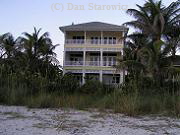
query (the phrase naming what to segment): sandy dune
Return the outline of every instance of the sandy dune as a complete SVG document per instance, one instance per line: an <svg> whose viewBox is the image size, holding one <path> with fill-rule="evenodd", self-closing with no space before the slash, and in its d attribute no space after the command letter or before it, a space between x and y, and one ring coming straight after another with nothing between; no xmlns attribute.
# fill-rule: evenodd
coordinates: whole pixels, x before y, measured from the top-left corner
<svg viewBox="0 0 180 135"><path fill-rule="evenodd" d="M165 134L176 135L180 135L180 119L175 119L167 117L153 116L145 116L132 118L121 114L117 114L105 113L94 111L81 111L70 109L69 110L65 109L30 109L25 107L9 106L0 106L0 135L160 135Z"/></svg>

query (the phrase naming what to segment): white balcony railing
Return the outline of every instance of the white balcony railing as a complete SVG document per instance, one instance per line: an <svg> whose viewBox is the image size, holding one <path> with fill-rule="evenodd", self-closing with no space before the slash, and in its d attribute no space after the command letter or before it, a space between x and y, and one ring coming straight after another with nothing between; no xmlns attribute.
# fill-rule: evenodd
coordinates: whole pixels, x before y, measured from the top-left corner
<svg viewBox="0 0 180 135"><path fill-rule="evenodd" d="M85 61L85 66L100 66L100 61Z"/></svg>
<svg viewBox="0 0 180 135"><path fill-rule="evenodd" d="M83 61L65 61L65 66L101 66L101 61L85 61L85 65L83 65ZM108 67L112 66L117 65L117 62L115 61L103 61L102 66Z"/></svg>
<svg viewBox="0 0 180 135"><path fill-rule="evenodd" d="M65 42L67 44L84 44L85 42L85 40L83 39L66 39Z"/></svg>
<svg viewBox="0 0 180 135"><path fill-rule="evenodd" d="M98 45L102 44L100 45L106 45L106 44L110 45L114 45L121 44L124 42L121 40L111 39L113 40L109 39L102 39L104 40L98 39L85 39L87 40L83 39L66 39L65 42L67 44L87 44Z"/></svg>
<svg viewBox="0 0 180 135"><path fill-rule="evenodd" d="M83 61L65 61L65 65L68 66L83 66Z"/></svg>

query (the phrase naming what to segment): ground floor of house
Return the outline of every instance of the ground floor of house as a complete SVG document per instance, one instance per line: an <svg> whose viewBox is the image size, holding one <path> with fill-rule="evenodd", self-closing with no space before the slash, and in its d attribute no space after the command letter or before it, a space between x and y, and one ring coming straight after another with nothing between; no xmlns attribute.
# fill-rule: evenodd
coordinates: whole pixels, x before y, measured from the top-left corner
<svg viewBox="0 0 180 135"><path fill-rule="evenodd" d="M72 73L76 78L79 82L80 84L84 84L87 80L96 80L108 85L115 84L121 84L124 80L124 74L123 72L117 73L106 73L102 71L99 71L99 73L94 73L84 72L78 73L70 72L70 71L67 73Z"/></svg>

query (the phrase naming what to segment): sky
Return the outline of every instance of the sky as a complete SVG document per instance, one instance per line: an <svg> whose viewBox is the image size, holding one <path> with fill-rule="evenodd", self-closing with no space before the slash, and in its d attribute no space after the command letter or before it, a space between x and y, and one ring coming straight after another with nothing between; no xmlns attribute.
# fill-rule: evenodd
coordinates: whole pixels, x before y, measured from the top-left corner
<svg viewBox="0 0 180 135"><path fill-rule="evenodd" d="M81 23L98 21L108 23L120 25L128 21L131 21L133 18L126 14L126 9L132 8L136 8L136 4L143 5L146 0L0 0L0 35L8 32L12 33L15 37L22 36L23 32L33 33L33 27L42 28L42 33L46 31L50 33L50 36L54 44L59 44L55 51L57 53L57 57L61 65L63 60L63 51L64 35L59 29L60 26L71 25L72 23L76 24ZM162 0L164 5L168 5L175 0ZM130 27L130 32L134 31Z"/></svg>

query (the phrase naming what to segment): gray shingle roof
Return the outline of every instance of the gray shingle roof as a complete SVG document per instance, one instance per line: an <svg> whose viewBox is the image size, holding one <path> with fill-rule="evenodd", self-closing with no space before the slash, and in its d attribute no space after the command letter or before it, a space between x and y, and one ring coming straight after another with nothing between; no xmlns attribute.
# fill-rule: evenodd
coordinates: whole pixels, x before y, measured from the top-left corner
<svg viewBox="0 0 180 135"><path fill-rule="evenodd" d="M60 27L60 29L62 32L67 31L123 31L127 32L128 30L128 28L124 26L117 25L111 24L100 22L88 22L90 23L85 23L73 25L64 26Z"/></svg>

